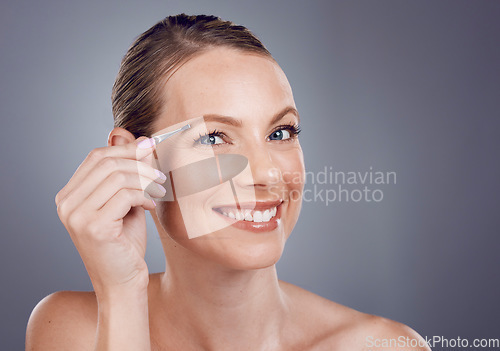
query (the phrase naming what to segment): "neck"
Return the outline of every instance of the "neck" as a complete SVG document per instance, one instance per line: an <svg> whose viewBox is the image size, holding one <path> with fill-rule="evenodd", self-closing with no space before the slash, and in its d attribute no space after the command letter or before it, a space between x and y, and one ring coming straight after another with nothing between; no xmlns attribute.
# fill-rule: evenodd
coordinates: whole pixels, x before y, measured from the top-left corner
<svg viewBox="0 0 500 351"><path fill-rule="evenodd" d="M167 259L165 272L161 276L156 297L160 308L155 312L159 321L156 325L168 327L175 335L169 334L182 343L182 349L227 350L242 350L243 344L248 350L277 349L288 309L286 297L279 286L275 266L254 270L231 270L192 254L187 261L183 247L178 246L171 252L166 252Z"/></svg>

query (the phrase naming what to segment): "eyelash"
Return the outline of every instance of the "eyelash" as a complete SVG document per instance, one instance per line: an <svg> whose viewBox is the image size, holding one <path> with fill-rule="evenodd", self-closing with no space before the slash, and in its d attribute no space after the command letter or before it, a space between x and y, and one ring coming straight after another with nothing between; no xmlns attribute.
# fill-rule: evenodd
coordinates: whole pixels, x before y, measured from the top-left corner
<svg viewBox="0 0 500 351"><path fill-rule="evenodd" d="M290 132L290 138L283 140L281 140L281 142L285 142L290 141L296 139L299 135L301 131L301 129L299 125L294 123L289 123L291 124L283 124L276 127L270 134L271 135L277 131L282 130L286 130Z"/></svg>
<svg viewBox="0 0 500 351"><path fill-rule="evenodd" d="M213 137L219 137L222 139L226 136L224 133L215 129L215 130L205 134L199 134L199 138L197 139L193 139L195 143L199 144L204 145L202 144L201 143L201 139L203 138L215 136ZM222 144L213 144L211 145L212 147L216 146L220 146Z"/></svg>
<svg viewBox="0 0 500 351"><path fill-rule="evenodd" d="M299 135L301 131L301 127L298 124L292 123L288 124L283 124L276 127L269 135L271 135L276 132L280 130L287 130L290 134L290 138L282 140L274 140L280 142L289 142L295 140ZM201 144L201 139L208 137L219 137L222 139L227 136L222 132L216 129L208 133L204 134L199 134L199 138L194 140L195 143ZM211 147L225 145L223 144L212 144Z"/></svg>

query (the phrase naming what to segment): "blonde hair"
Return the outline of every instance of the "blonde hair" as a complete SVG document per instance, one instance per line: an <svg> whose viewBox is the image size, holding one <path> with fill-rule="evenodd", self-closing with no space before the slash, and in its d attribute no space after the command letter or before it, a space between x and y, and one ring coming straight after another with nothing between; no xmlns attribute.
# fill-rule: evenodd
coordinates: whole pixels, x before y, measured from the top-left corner
<svg viewBox="0 0 500 351"><path fill-rule="evenodd" d="M123 59L112 91L112 107L115 127L122 127L131 132L136 138L143 135L149 136L153 133L152 126L163 107L164 103L161 98L161 88L171 75L185 62L211 48L218 47L226 47L272 58L270 53L256 36L245 27L229 21L223 21L219 17L208 15L196 15L190 16L183 13L175 16L169 16L156 24L138 37L129 49Z"/></svg>

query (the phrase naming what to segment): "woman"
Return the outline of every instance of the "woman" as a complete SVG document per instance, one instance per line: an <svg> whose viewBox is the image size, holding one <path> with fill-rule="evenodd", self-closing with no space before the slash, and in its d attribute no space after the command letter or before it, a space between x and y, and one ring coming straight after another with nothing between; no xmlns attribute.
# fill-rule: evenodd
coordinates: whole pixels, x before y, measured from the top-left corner
<svg viewBox="0 0 500 351"><path fill-rule="evenodd" d="M58 212L82 258L94 287L94 292L58 292L48 296L36 306L28 323L26 350L360 350L382 345L383 340L402 338L423 343L418 334L402 324L347 308L277 279L275 265L298 218L304 177L303 155L298 138L299 117L287 78L265 47L245 28L212 16L189 16L183 14L166 18L141 35L126 54L113 89L113 112L116 126L109 135L108 147L92 150L69 182L56 196ZM144 260L146 241L145 210L149 210L156 224L166 256L166 272L150 275ZM233 167L231 175L216 184L199 187L211 172L203 165L214 159L218 175ZM184 130L159 145L150 137L183 126ZM233 161L224 167L223 156L240 155L245 164L238 169ZM398 345L398 349L418 349L409 345ZM180 188L187 189L181 197Z"/></svg>

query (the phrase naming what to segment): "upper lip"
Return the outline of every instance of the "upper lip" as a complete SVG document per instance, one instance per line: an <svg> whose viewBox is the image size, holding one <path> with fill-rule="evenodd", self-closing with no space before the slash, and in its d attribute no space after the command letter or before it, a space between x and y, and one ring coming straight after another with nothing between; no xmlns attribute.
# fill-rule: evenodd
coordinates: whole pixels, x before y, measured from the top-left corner
<svg viewBox="0 0 500 351"><path fill-rule="evenodd" d="M231 207L235 208L239 207L240 209L261 210L269 209L275 207L279 205L284 201L282 200L274 200L272 201L264 201L248 202L235 204L235 203L223 205L220 205L213 207L216 208Z"/></svg>

